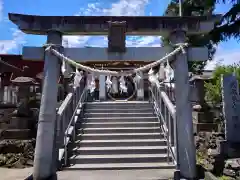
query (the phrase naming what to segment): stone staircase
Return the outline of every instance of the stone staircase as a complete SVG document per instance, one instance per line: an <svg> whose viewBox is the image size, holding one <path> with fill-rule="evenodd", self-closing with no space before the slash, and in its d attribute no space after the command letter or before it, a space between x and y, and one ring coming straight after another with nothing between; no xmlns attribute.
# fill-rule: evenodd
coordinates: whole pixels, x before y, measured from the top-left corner
<svg viewBox="0 0 240 180"><path fill-rule="evenodd" d="M145 169L155 169L172 170L171 173L176 168L168 157L167 152L167 142L162 133L161 132L159 121L155 115L152 107L150 103L146 101L140 101L130 102L118 101L116 102L97 102L87 103L85 107L84 116L81 123L77 123L77 131L76 140L73 144L72 154L69 160L70 166L66 168L69 170L104 170Z"/></svg>

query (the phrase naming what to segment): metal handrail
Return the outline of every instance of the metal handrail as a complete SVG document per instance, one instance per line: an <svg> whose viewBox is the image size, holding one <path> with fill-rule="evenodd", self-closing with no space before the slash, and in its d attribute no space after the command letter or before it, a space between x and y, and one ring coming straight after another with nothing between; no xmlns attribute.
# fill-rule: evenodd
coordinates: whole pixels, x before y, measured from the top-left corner
<svg viewBox="0 0 240 180"><path fill-rule="evenodd" d="M68 157L68 145L70 141L70 140L75 141L75 127L76 123L79 119L80 114L81 116L82 110L83 104L84 104L87 98L88 93L88 89L86 88L78 87L74 89L73 88L73 92L69 93L64 100L61 105L58 109L57 113L56 136L56 144L58 156L58 160L60 163L63 159L64 161L64 165L67 165Z"/></svg>
<svg viewBox="0 0 240 180"><path fill-rule="evenodd" d="M175 165L178 166L178 158L177 137L177 131L176 110L175 106L168 96L166 92L164 92L160 85L153 85L153 84L149 86L149 99L152 104L153 104L154 108L154 110L157 116L160 123L161 128L164 135L167 140L167 144L168 152L167 157L168 155L168 161L170 158L170 154L173 159Z"/></svg>

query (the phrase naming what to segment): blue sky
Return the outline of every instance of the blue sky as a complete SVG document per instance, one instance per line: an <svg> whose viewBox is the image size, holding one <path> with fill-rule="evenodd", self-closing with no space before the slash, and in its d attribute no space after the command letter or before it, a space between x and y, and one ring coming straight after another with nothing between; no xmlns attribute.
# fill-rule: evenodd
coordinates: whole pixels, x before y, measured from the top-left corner
<svg viewBox="0 0 240 180"><path fill-rule="evenodd" d="M126 15L162 15L170 0L67 0L24 0L18 1L16 0L0 0L0 53L20 54L22 46L40 46L46 42L46 36L26 35L20 32L15 25L8 20L8 12L27 14L48 15L119 15L117 16ZM232 63L240 60L240 45L236 40L232 39L227 42L222 43L218 46L218 50L215 57L215 61L211 62L208 67L213 67L218 60L224 59L224 63ZM68 37L64 37L65 42L68 41L68 46L75 47L81 47L85 45L98 46L106 46L107 42L105 37L72 36ZM156 37L127 37L127 46L159 46L160 42L160 38ZM230 5L219 4L215 11L218 13L225 13L230 7Z"/></svg>

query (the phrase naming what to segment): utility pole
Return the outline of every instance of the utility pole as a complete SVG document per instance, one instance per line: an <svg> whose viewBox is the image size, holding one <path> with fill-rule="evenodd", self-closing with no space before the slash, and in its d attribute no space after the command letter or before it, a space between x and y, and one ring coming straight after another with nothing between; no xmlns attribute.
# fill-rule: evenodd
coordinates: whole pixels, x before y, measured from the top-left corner
<svg viewBox="0 0 240 180"><path fill-rule="evenodd" d="M179 15L181 18L182 14L182 6L183 0L179 0Z"/></svg>

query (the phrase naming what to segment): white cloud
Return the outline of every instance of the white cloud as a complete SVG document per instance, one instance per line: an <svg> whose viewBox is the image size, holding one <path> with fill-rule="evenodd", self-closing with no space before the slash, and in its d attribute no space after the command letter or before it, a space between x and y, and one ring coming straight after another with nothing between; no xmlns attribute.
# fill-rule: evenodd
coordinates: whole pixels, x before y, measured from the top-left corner
<svg viewBox="0 0 240 180"><path fill-rule="evenodd" d="M81 8L79 12L75 15L77 16L84 15L94 15L98 16L102 15L107 16L137 16L144 15L145 13L145 6L151 1L147 0L119 0L118 2L114 3L111 4L109 8L104 8L102 7L106 4L100 3L94 3L88 4L87 8ZM103 37L80 36L66 36L65 35L64 40L69 42L68 43L69 47L77 47L86 45L97 46L106 46L107 44L107 38ZM142 37L136 36L134 37L127 37L126 44L128 46L160 46L160 37L156 37L148 36Z"/></svg>
<svg viewBox="0 0 240 180"><path fill-rule="evenodd" d="M137 47L150 46L155 47L155 46L159 47L161 42L160 39L160 37L148 36L142 37L136 36L133 36L129 37L126 41L126 45L130 47L132 46Z"/></svg>
<svg viewBox="0 0 240 180"><path fill-rule="evenodd" d="M89 38L89 36L64 36L63 39L63 46L71 47L75 47L82 46L86 44Z"/></svg>
<svg viewBox="0 0 240 180"><path fill-rule="evenodd" d="M13 39L11 40L1 40L0 43L0 52L1 54L5 54L9 52L11 50L21 48L22 45L26 43L26 41L24 39L24 32L23 34L20 30L12 29L10 30L13 31ZM21 49L19 49L19 52L21 52Z"/></svg>
<svg viewBox="0 0 240 180"><path fill-rule="evenodd" d="M134 16L143 15L144 13L145 7L149 1L147 0L120 0L119 2L115 3L113 3L111 8L109 9L104 9L103 12L105 15L116 16Z"/></svg>
<svg viewBox="0 0 240 180"><path fill-rule="evenodd" d="M24 33L17 29L8 29L8 30L12 31L12 40L0 40L0 53L3 54L9 53L10 50L21 48L21 47L25 42L24 37ZM0 0L0 23L4 23L4 19L3 12L4 5L3 0ZM19 49L19 54L21 51L21 49Z"/></svg>
<svg viewBox="0 0 240 180"><path fill-rule="evenodd" d="M239 63L240 61L240 49L237 49L225 50L220 47L217 50L217 51L215 55L214 59L207 64L206 69L211 70L213 70L216 66L217 65L219 64L228 65L235 63Z"/></svg>

